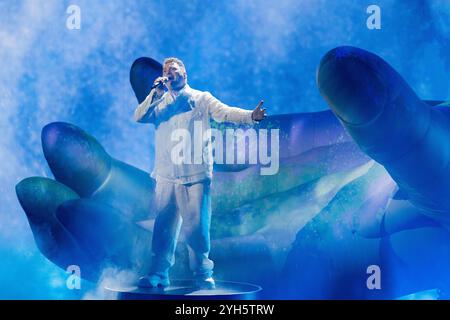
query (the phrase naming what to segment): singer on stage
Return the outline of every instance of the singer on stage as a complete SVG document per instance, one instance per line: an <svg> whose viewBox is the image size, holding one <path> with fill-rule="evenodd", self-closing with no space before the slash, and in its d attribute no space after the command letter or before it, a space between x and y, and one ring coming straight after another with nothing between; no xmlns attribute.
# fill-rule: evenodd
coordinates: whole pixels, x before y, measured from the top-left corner
<svg viewBox="0 0 450 320"><path fill-rule="evenodd" d="M192 132L196 121L202 122L203 133L210 128L210 119L220 122L231 122L239 124L253 124L265 118L265 109L261 108L263 101L252 111L228 106L214 97L208 92L203 92L190 88L187 82L187 73L183 62L176 58L166 58L163 65L163 75L155 80L152 90L143 102L136 108L134 116L137 122L155 124L155 166L151 176L156 180L155 201L157 215L154 226L152 245L152 266L149 274L139 279L139 286L143 287L170 286L168 271L175 262L175 249L181 229L188 246L190 266L196 280L197 288L215 289L215 282L212 276L214 264L209 258L210 246L210 222L211 218L210 189L212 174L212 154L209 149L211 145L210 139L191 142L202 144L203 155L208 155L211 159L189 163L174 163L171 155L174 144L170 138L174 129L186 129Z"/></svg>

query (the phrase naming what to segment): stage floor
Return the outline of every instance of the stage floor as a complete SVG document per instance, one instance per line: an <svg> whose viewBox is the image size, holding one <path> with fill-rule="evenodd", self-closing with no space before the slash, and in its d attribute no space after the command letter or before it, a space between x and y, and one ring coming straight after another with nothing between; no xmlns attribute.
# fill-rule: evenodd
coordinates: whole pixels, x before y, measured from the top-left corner
<svg viewBox="0 0 450 320"><path fill-rule="evenodd" d="M106 290L113 293L116 293L119 300L246 300L257 299L257 295L262 289L261 287L253 284L239 282L223 281L216 281L216 289L196 289L194 280L181 280L173 279L170 286L165 288L140 288L134 285L113 286L105 287Z"/></svg>

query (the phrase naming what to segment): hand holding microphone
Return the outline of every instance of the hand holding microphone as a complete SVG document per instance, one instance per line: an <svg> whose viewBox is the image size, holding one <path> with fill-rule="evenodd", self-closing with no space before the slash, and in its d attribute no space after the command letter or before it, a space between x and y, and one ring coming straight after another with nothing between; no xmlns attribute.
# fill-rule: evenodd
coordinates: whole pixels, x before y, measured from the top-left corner
<svg viewBox="0 0 450 320"><path fill-rule="evenodd" d="M165 90L165 84L170 80L166 77L162 76L159 77L154 80L153 85L151 88L151 90L155 89L157 97L161 97L164 94Z"/></svg>
<svg viewBox="0 0 450 320"><path fill-rule="evenodd" d="M155 89L160 88L158 89L163 89L165 85L169 80L168 77L163 76L159 76L161 77L156 78L151 89Z"/></svg>

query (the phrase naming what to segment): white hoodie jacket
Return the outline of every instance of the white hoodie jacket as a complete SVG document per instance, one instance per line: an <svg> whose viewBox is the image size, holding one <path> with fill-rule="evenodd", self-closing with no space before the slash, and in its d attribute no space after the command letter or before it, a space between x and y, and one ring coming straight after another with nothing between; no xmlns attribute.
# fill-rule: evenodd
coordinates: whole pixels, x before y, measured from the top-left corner
<svg viewBox="0 0 450 320"><path fill-rule="evenodd" d="M194 183L212 177L213 162L211 148L211 137L206 139L194 135L194 127L201 128L203 133L210 129L210 117L217 122L230 122L238 124L254 124L251 115L253 111L228 106L214 97L208 92L199 91L191 88L187 85L175 96L166 91L161 98L153 101L156 93L153 89L146 98L135 110L134 117L137 122L144 123L153 123L155 127L155 165L151 176L157 180L161 179L175 183L184 184ZM192 163L175 163L172 158L172 151L180 141L173 140L172 133L178 129L184 129L188 131L192 139L191 143L194 149L201 145L201 152L194 154Z"/></svg>

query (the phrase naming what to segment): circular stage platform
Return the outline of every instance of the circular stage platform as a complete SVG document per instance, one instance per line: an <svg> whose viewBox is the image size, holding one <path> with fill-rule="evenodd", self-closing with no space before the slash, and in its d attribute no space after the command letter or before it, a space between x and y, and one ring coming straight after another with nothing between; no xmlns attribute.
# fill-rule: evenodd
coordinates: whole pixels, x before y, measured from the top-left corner
<svg viewBox="0 0 450 320"><path fill-rule="evenodd" d="M179 280L173 279L169 287L163 288L141 288L131 285L127 286L105 287L106 290L112 293L116 293L119 300L250 300L257 299L257 294L263 289L259 286L247 283L224 281L216 281L216 288L211 290L205 289L196 289L194 280Z"/></svg>

